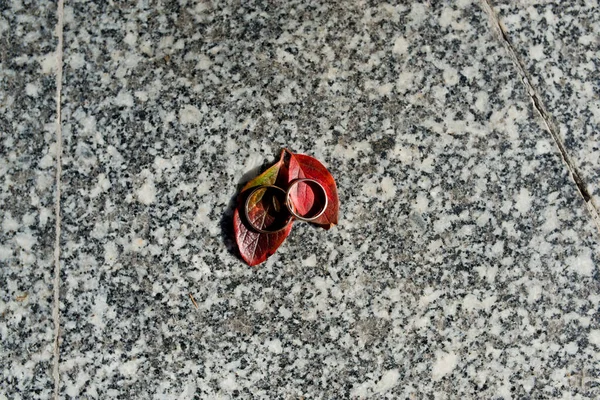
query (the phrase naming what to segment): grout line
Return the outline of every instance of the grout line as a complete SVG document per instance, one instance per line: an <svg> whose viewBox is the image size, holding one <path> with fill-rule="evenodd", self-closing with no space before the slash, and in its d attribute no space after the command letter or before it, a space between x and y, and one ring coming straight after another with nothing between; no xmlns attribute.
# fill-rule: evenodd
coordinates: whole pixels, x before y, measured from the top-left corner
<svg viewBox="0 0 600 400"><path fill-rule="evenodd" d="M59 396L60 382L59 368L60 352L59 342L60 330L60 250L61 224L61 186L62 164L62 148L61 103L63 63L63 34L64 12L64 0L58 0L57 5L57 21L56 33L58 40L56 52L56 60L57 64L56 75L56 186L55 209L55 236L54 259L54 280L53 289L54 293L53 310L52 314L54 325L54 344L53 367L54 389L54 399L58 400Z"/></svg>
<svg viewBox="0 0 600 400"><path fill-rule="evenodd" d="M600 207L596 205L593 198L590 194L582 177L573 161L569 155L565 145L560 137L559 129L554 122L552 116L547 110L541 98L531 83L531 75L528 73L524 64L519 57L515 49L512 45L505 29L497 16L492 4L492 0L482 0L484 10L488 15L491 21L494 30L498 37L504 44L522 79L534 107L543 120L548 131L551 135L573 179L579 193L582 197L599 231L600 231Z"/></svg>

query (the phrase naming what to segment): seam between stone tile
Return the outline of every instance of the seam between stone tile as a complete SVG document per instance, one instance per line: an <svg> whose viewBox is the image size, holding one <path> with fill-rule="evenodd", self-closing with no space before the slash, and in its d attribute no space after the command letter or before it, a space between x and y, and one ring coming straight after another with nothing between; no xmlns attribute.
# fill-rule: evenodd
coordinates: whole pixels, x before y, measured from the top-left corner
<svg viewBox="0 0 600 400"><path fill-rule="evenodd" d="M498 39L502 41L512 61L519 73L526 88L527 93L531 100L534 107L543 120L548 131L551 135L573 179L579 193L582 197L598 230L600 231L600 207L594 201L588 190L584 181L575 164L569 155L565 146L560 137L559 130L532 84L531 76L527 71L523 62L519 57L515 49L511 43L507 32L505 28L501 23L495 11L491 0L481 0L484 8L490 19L493 31L497 34Z"/></svg>
<svg viewBox="0 0 600 400"><path fill-rule="evenodd" d="M54 399L59 399L60 378L59 371L60 349L59 345L60 329L60 256L61 216L61 185L62 163L62 146L61 103L63 60L63 34L64 12L64 0L57 1L57 22L56 33L58 40L56 52L56 162L56 186L55 209L55 236L54 259L54 278L53 289L54 295L52 316L54 324L53 373L54 385Z"/></svg>

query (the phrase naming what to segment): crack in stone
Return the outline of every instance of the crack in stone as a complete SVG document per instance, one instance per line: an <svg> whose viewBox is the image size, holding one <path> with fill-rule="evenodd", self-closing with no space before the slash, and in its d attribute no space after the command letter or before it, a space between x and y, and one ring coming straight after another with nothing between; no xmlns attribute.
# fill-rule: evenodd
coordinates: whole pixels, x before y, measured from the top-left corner
<svg viewBox="0 0 600 400"><path fill-rule="evenodd" d="M535 89L532 85L530 76L512 44L511 43L506 30L501 23L493 7L491 0L482 0L483 7L490 19L493 29L499 38L503 43L510 57L522 78L525 87L534 107L543 120L548 131L551 135L573 179L579 193L582 197L591 215L592 219L600 232L600 218L599 207L595 203L582 177L575 164L569 155L565 146L560 137L559 130L550 114L545 107L540 97Z"/></svg>
<svg viewBox="0 0 600 400"><path fill-rule="evenodd" d="M60 254L61 218L61 186L62 164L62 145L61 104L62 78L63 72L63 35L64 13L64 0L57 1L57 22L56 33L58 41L56 51L57 64L56 75L56 182L55 213L55 239L54 258L53 307L52 316L54 328L53 365L52 372L54 383L54 391L53 398L59 400L60 384L60 372L59 368L60 356Z"/></svg>

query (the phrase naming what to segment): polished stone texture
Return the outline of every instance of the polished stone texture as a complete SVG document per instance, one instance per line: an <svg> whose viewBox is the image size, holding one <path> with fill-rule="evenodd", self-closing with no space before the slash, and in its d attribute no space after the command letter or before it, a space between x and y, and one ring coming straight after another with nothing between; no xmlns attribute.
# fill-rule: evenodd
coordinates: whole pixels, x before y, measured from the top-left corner
<svg viewBox="0 0 600 400"><path fill-rule="evenodd" d="M483 2L407 2L397 6L379 2L247 1L211 2L142 0L134 2L66 1L64 13L64 64L61 125L64 138L61 184L60 398L201 399L242 399L597 398L600 394L599 233L545 123L533 106L522 79ZM277 157L283 147L323 160L337 180L341 203L339 225L328 231L298 223L275 255L256 268L247 267L236 254L232 233L232 209L240 184Z"/></svg>
<svg viewBox="0 0 600 400"><path fill-rule="evenodd" d="M49 2L25 1L21 2L0 2L0 398L19 399L46 399L53 391L52 367L54 328L52 318L55 230L56 114L56 38L53 34L56 25L55 6Z"/></svg>
<svg viewBox="0 0 600 400"><path fill-rule="evenodd" d="M498 1L497 10L499 19L509 34L510 41L517 51L521 61L530 75L531 83L538 92L557 127L558 132L583 180L596 209L600 210L600 11L600 3L596 0L560 2L556 1L516 2Z"/></svg>

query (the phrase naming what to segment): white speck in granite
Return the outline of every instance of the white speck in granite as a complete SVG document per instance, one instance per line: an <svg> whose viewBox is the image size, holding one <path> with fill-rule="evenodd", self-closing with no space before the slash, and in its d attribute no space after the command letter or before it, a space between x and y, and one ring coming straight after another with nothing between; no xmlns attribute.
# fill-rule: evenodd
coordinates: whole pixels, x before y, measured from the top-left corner
<svg viewBox="0 0 600 400"><path fill-rule="evenodd" d="M456 85L459 81L459 77L458 73L455 68L454 68L450 66L445 66L444 69L443 73L444 83L447 85L452 86ZM457 130L455 131L459 132L462 130Z"/></svg>
<svg viewBox="0 0 600 400"><path fill-rule="evenodd" d="M390 200L392 200L396 195L396 186L394 180L390 177L383 177L381 181L381 200L385 201Z"/></svg>
<svg viewBox="0 0 600 400"><path fill-rule="evenodd" d="M600 349L600 330L598 329L594 329L593 331L592 329L588 335L588 341Z"/></svg>
<svg viewBox="0 0 600 400"><path fill-rule="evenodd" d="M392 369L385 372L375 387L375 393L384 393L395 387L398 383L400 376L400 372L396 369Z"/></svg>
<svg viewBox="0 0 600 400"><path fill-rule="evenodd" d="M317 264L317 258L315 254L313 254L308 257L304 259L302 263L304 267L315 267Z"/></svg>
<svg viewBox="0 0 600 400"><path fill-rule="evenodd" d="M28 96L36 98L38 95L39 91L39 87L36 85L32 83L28 83L25 87L25 91Z"/></svg>
<svg viewBox="0 0 600 400"><path fill-rule="evenodd" d="M12 213L10 211L6 211L6 212L3 219L2 226L4 233L7 233L11 231L17 232L20 227L20 224L18 220L12 217Z"/></svg>
<svg viewBox="0 0 600 400"><path fill-rule="evenodd" d="M369 389L372 385L370 381L366 381L356 385L352 390L350 394L351 398L365 398L369 396Z"/></svg>
<svg viewBox="0 0 600 400"><path fill-rule="evenodd" d="M69 67L73 69L77 69L81 68L86 65L85 58L83 54L78 53L75 53L71 54L68 60L65 61L69 64Z"/></svg>
<svg viewBox="0 0 600 400"><path fill-rule="evenodd" d="M182 124L200 124L202 121L202 113L197 107L193 105L187 104L182 107L179 112L179 119Z"/></svg>
<svg viewBox="0 0 600 400"><path fill-rule="evenodd" d="M124 377L128 378L132 378L136 376L138 372L140 364L146 361L142 358L137 358L139 359L132 359L123 363L119 366L119 371Z"/></svg>
<svg viewBox="0 0 600 400"><path fill-rule="evenodd" d="M544 57L544 46L542 45L532 45L529 52L531 58L538 61L543 59Z"/></svg>
<svg viewBox="0 0 600 400"><path fill-rule="evenodd" d="M283 104L281 105L290 104L296 102L296 99L292 91L294 84L290 83L291 84L282 88L279 95L276 100L276 104Z"/></svg>
<svg viewBox="0 0 600 400"><path fill-rule="evenodd" d="M238 387L235 375L232 373L228 373L225 377L225 378L220 381L219 386L224 390L228 392L232 392L234 390Z"/></svg>
<svg viewBox="0 0 600 400"><path fill-rule="evenodd" d="M137 190L137 197L140 202L147 205L151 204L156 201L156 188L153 180L151 175L148 175L145 180L141 187Z"/></svg>
<svg viewBox="0 0 600 400"><path fill-rule="evenodd" d="M408 49L409 44L405 37L399 36L394 41L393 50L391 51L395 54L401 55L406 53Z"/></svg>
<svg viewBox="0 0 600 400"><path fill-rule="evenodd" d="M479 91L476 95L475 107L477 108L477 111L481 112L485 112L485 111L488 107L489 97L488 93L483 91Z"/></svg>
<svg viewBox="0 0 600 400"><path fill-rule="evenodd" d="M132 107L134 104L133 100L133 96L127 91L125 90L121 90L117 95L114 100L114 103L118 106L128 107Z"/></svg>
<svg viewBox="0 0 600 400"><path fill-rule="evenodd" d="M525 188L521 188L519 192L515 197L515 207L521 215L525 215L530 209L532 204L533 198L529 190Z"/></svg>
<svg viewBox="0 0 600 400"><path fill-rule="evenodd" d="M281 354L283 351L282 345L280 340L278 339L271 339L273 340L269 340L265 343L269 351L276 354Z"/></svg>
<svg viewBox="0 0 600 400"><path fill-rule="evenodd" d="M42 74L48 75L56 71L57 67L57 61L56 54L53 52L42 56L41 55L39 60Z"/></svg>
<svg viewBox="0 0 600 400"><path fill-rule="evenodd" d="M568 258L566 263L571 270L581 276L586 276L591 277L595 269L594 261L592 259L591 254L592 253L588 250L583 253L576 256L572 256Z"/></svg>
<svg viewBox="0 0 600 400"><path fill-rule="evenodd" d="M37 241L37 237L35 236L30 232L23 232L15 235L14 239L17 245L26 251L31 251L33 247L36 243Z"/></svg>

